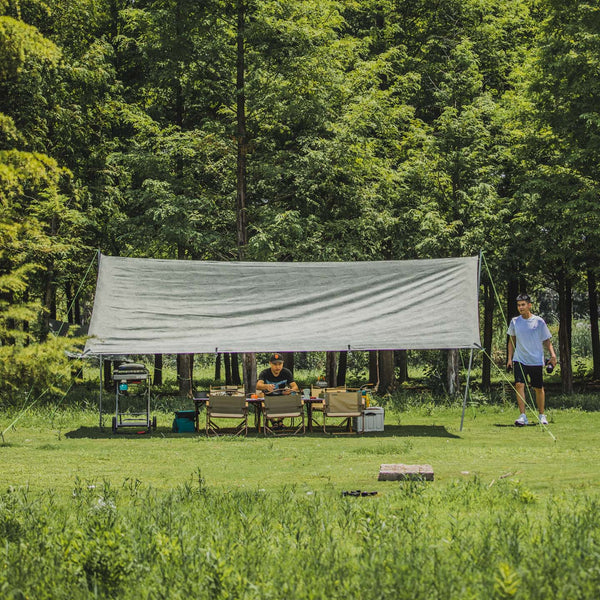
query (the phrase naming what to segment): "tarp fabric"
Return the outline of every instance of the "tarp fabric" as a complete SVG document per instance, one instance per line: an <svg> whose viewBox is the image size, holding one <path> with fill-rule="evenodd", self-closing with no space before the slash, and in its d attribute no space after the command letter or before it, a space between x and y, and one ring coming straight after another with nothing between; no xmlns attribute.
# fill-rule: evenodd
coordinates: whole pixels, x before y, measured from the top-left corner
<svg viewBox="0 0 600 600"><path fill-rule="evenodd" d="M302 351L329 351L385 349L439 349L479 347L478 286L478 257L399 261L294 263L256 262L220 262L113 257L101 256L93 311L85 354L125 354Z"/></svg>

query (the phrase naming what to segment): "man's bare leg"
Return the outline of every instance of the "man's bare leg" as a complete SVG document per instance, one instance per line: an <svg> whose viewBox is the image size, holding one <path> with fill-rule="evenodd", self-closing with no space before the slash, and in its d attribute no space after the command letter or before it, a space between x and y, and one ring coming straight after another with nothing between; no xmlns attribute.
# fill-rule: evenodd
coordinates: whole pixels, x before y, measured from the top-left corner
<svg viewBox="0 0 600 600"><path fill-rule="evenodd" d="M525 394L524 396L525 388L525 384L517 382L515 384L517 403L521 414L526 414L525 405ZM536 395L537 398L537 392Z"/></svg>
<svg viewBox="0 0 600 600"><path fill-rule="evenodd" d="M538 409L539 414L542 415L544 414L545 404L545 392L544 388L535 388L536 398L536 402Z"/></svg>

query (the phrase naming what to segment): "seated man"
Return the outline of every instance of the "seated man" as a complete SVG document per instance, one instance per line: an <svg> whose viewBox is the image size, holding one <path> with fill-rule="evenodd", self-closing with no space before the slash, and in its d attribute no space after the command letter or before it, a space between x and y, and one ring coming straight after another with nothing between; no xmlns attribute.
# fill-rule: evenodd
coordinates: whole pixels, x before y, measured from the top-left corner
<svg viewBox="0 0 600 600"><path fill-rule="evenodd" d="M294 380L291 371L283 367L283 357L281 353L273 353L269 359L270 367L262 371L258 376L256 387L257 391L262 391L267 395L274 395L289 394L293 391L299 391L298 386Z"/></svg>

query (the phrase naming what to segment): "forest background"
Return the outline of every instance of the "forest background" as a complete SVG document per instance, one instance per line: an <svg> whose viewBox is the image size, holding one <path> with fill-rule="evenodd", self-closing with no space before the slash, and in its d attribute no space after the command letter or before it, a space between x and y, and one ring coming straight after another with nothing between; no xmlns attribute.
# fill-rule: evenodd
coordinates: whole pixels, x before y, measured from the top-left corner
<svg viewBox="0 0 600 600"><path fill-rule="evenodd" d="M110 255L203 260L331 261L410 259L483 254L481 306L483 344L481 385L489 390L493 365L492 339L514 313L517 292L531 292L546 318L556 311L563 392L573 392L572 315L588 317L594 366L588 376L600 380L598 312L600 149L600 9L596 2L535 0L0 0L0 400L8 402L36 390L58 391L68 386L73 368L64 352L75 340L50 333L55 321L85 326L91 313L95 278L88 276L97 250ZM406 375L406 352L371 354L383 390ZM331 383L344 381L345 355L327 356L327 377ZM191 379L193 357L181 355L177 361L180 392ZM457 351L446 353L448 373L457 373ZM155 376L161 373L162 357L157 355Z"/></svg>

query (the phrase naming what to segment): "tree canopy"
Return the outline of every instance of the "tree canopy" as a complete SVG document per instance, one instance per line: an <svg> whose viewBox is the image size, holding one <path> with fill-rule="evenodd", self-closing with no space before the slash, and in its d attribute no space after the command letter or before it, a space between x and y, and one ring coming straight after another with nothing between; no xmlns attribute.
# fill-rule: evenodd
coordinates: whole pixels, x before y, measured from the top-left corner
<svg viewBox="0 0 600 600"><path fill-rule="evenodd" d="M83 323L89 315L90 288L73 297L95 249L114 255L229 260L238 257L239 159L244 155L245 222L247 226L244 254L248 260L374 260L471 255L483 250L503 295L519 288L553 287L566 302L560 327L570 327L569 297L588 280L598 281L600 124L598 109L600 49L600 8L581 0L439 0L205 0L0 0L0 346L7 353L47 339L50 319ZM240 142L240 105L244 111L244 140Z"/></svg>

